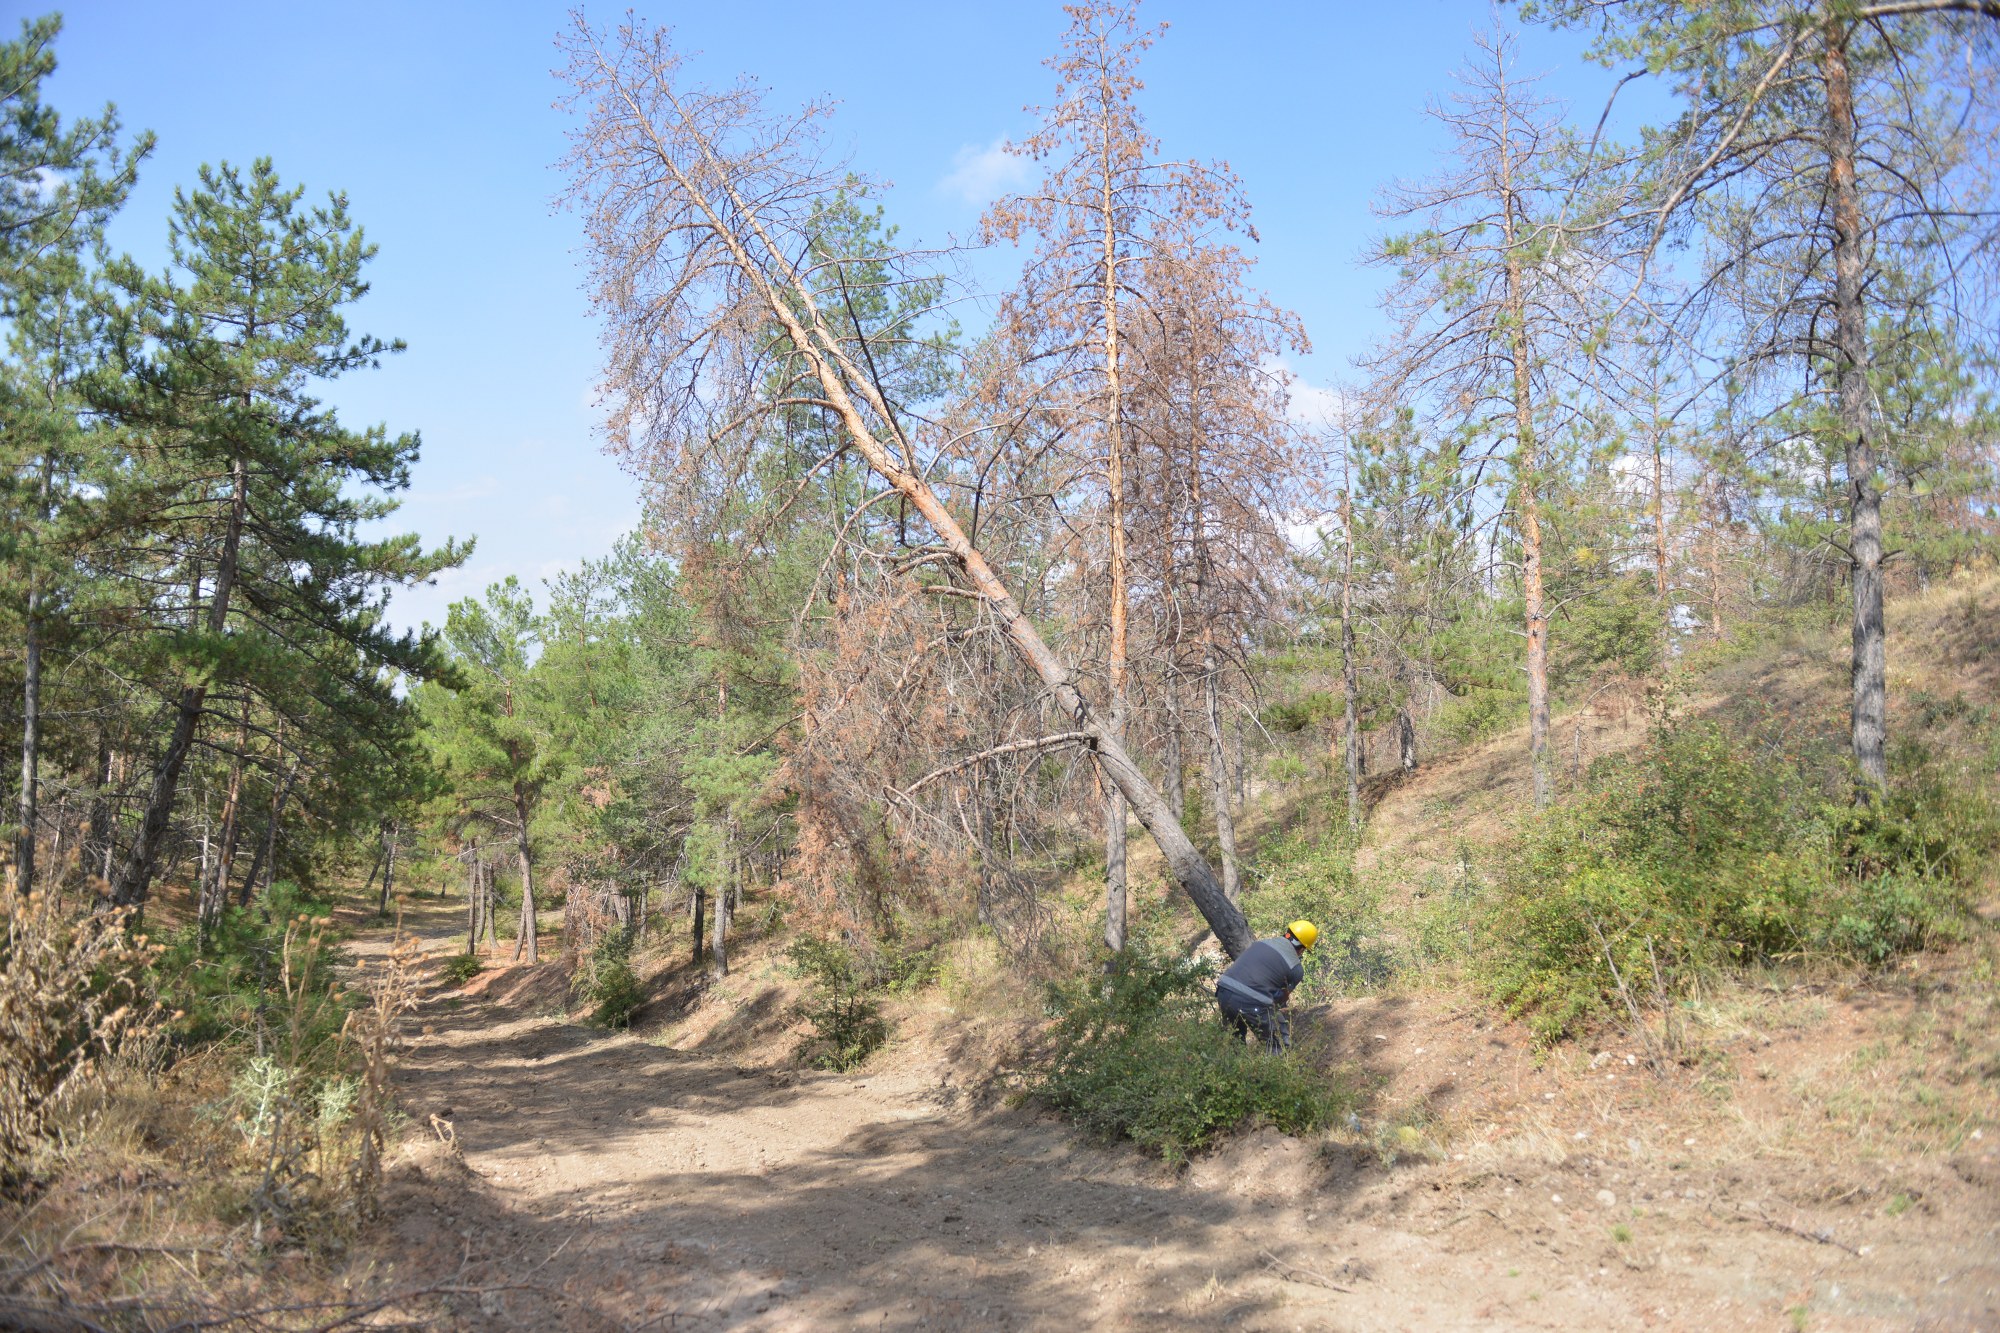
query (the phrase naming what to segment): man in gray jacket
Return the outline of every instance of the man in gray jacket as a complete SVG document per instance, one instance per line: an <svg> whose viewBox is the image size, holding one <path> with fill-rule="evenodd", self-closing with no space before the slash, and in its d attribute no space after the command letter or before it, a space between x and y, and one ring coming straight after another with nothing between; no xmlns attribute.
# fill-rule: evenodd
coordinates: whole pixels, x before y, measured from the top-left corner
<svg viewBox="0 0 2000 1333"><path fill-rule="evenodd" d="M1292 992L1303 980L1303 955L1316 943L1318 930L1309 920L1294 920L1281 936L1255 942L1227 968L1217 982L1216 999L1225 1021L1241 1037L1254 1031L1274 1054L1284 1048L1286 1035L1277 1011L1287 1005Z"/></svg>

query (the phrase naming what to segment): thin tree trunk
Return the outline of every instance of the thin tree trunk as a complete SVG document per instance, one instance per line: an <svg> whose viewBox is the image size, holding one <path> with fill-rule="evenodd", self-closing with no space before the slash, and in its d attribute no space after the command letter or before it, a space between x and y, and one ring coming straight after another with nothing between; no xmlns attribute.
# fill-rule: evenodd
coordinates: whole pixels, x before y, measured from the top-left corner
<svg viewBox="0 0 2000 1333"><path fill-rule="evenodd" d="M1342 655L1344 758L1349 829L1358 833L1361 826L1360 763L1357 711L1358 680L1355 658L1355 639L1352 623L1352 589L1353 555L1351 470L1348 469L1342 507L1343 551L1340 624Z"/></svg>
<svg viewBox="0 0 2000 1333"><path fill-rule="evenodd" d="M233 869L241 822L240 813L249 735L249 701L246 695L240 706L240 717L236 751L232 758L221 823L219 850L211 876L203 880L199 897L199 922L204 933L219 918L227 904L233 879Z"/></svg>
<svg viewBox="0 0 2000 1333"><path fill-rule="evenodd" d="M705 886L698 883L693 888L690 905L691 915L692 961L697 967L704 961L706 947L705 914L707 897Z"/></svg>
<svg viewBox="0 0 2000 1333"><path fill-rule="evenodd" d="M32 562L28 568L24 625L23 727L21 750L21 775L18 805L19 830L15 858L16 887L23 896L33 891L39 817L39 754L41 738L42 653L41 628L43 593L39 568ZM46 528L52 513L54 457L43 452L38 507L41 524Z"/></svg>
<svg viewBox="0 0 2000 1333"><path fill-rule="evenodd" d="M1840 424L1844 438L1849 510L1852 599L1851 742L1861 781L1857 795L1862 802L1872 802L1886 785L1886 638L1883 602L1881 492L1877 479L1877 454L1869 428L1868 356L1860 206L1856 172L1856 114L1848 60L1848 29L1844 18L1828 15L1825 26L1823 59L1828 111L1828 144L1834 233L1835 309Z"/></svg>
<svg viewBox="0 0 2000 1333"><path fill-rule="evenodd" d="M370 868L361 887L361 896L365 898L374 884L377 875L382 868L385 848L380 844L378 828L378 840Z"/></svg>
<svg viewBox="0 0 2000 1333"><path fill-rule="evenodd" d="M1668 569L1669 565L1665 494L1665 432L1656 410L1651 421L1652 467L1652 489L1651 502L1654 544L1655 585L1660 642L1660 667L1663 673L1668 664L1672 643L1672 611L1668 587Z"/></svg>
<svg viewBox="0 0 2000 1333"><path fill-rule="evenodd" d="M497 925L498 905L497 864L482 862L482 901L481 914L488 941L493 952L497 953L500 947Z"/></svg>
<svg viewBox="0 0 2000 1333"><path fill-rule="evenodd" d="M1214 821L1220 853L1223 892L1232 905L1239 902L1241 893L1240 876L1237 865L1234 820L1231 812L1230 771L1220 713L1219 674L1211 626L1204 624L1202 654L1205 710L1210 747L1209 772Z"/></svg>
<svg viewBox="0 0 2000 1333"><path fill-rule="evenodd" d="M522 898L520 925L513 961L534 964L539 962L538 929L529 833L529 812L525 788L518 781L514 786L514 793L518 835L517 854L522 883Z"/></svg>
<svg viewBox="0 0 2000 1333"><path fill-rule="evenodd" d="M1114 168L1107 131L1102 153L1101 198L1104 346L1106 385L1107 468L1110 604L1108 731L1119 746L1124 744L1128 714L1127 687L1129 638L1124 499L1123 412L1119 337L1117 219L1113 196ZM1114 952L1122 952L1126 943L1127 887L1127 804L1125 794L1114 785L1106 801L1106 945Z"/></svg>
<svg viewBox="0 0 2000 1333"><path fill-rule="evenodd" d="M299 771L299 763L295 761L287 770L284 781L274 791L271 810L264 837L241 886L238 895L238 906L247 906L255 891L260 873L274 870L276 840L278 835L284 806L288 800Z"/></svg>
<svg viewBox="0 0 2000 1333"><path fill-rule="evenodd" d="M1537 451L1533 427L1529 354L1525 326L1525 306L1519 257L1512 252L1512 199L1509 195L1507 216L1510 230L1507 275L1508 302L1512 321L1510 344L1514 383L1514 400L1516 501L1523 549L1523 588L1531 761L1535 809L1546 809L1553 795L1547 748L1550 714L1547 653L1548 622L1545 602L1542 539L1537 491Z"/></svg>
<svg viewBox="0 0 2000 1333"><path fill-rule="evenodd" d="M1164 744L1163 773L1166 801L1177 822L1185 822L1185 757L1183 751L1182 725L1177 688L1169 678L1167 699L1167 726Z"/></svg>
<svg viewBox="0 0 2000 1333"><path fill-rule="evenodd" d="M476 954L481 925L480 908L482 895L480 877L479 845L476 841L473 845L473 856L470 864L466 896L467 900L467 942L465 952L469 955Z"/></svg>
<svg viewBox="0 0 2000 1333"><path fill-rule="evenodd" d="M730 903L736 872L733 837L725 830L723 854L721 858L722 879L714 896L710 950L710 978L718 981L728 977L727 934L730 915Z"/></svg>
<svg viewBox="0 0 2000 1333"><path fill-rule="evenodd" d="M177 699L175 724L151 785L137 835L112 890L114 904L142 909L147 899L157 858L166 834L181 772L194 738L208 690L206 680L184 686ZM241 539L247 508L247 466L240 456L232 461L230 508L208 608L206 629L211 637L219 637L226 627L228 610L238 571Z"/></svg>
<svg viewBox="0 0 2000 1333"><path fill-rule="evenodd" d="M977 912L979 922L989 927L994 926L993 899L993 798L991 788L991 765L988 765L975 789L975 798L978 808L978 836L979 856Z"/></svg>
<svg viewBox="0 0 2000 1333"><path fill-rule="evenodd" d="M94 787L86 816L87 840L79 840L79 864L86 876L90 872L83 859L93 854L90 841L98 842L106 849L102 858L108 865L112 840L110 795L114 757L107 730L100 726L97 731L97 744Z"/></svg>
<svg viewBox="0 0 2000 1333"><path fill-rule="evenodd" d="M392 900L394 868L397 850L398 822L390 821L382 826L382 835L384 843L384 865L382 885L377 915L387 915Z"/></svg>
<svg viewBox="0 0 2000 1333"><path fill-rule="evenodd" d="M1397 714L1397 729L1400 767L1405 776L1414 774L1417 768L1417 749L1414 722L1406 704Z"/></svg>

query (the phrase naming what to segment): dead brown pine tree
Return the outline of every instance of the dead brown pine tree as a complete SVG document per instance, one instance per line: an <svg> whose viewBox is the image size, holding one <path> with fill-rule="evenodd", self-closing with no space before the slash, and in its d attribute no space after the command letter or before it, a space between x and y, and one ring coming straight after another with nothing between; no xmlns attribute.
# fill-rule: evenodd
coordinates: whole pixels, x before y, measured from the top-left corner
<svg viewBox="0 0 2000 1333"><path fill-rule="evenodd" d="M1144 277L1150 260L1160 256L1163 237L1197 226L1235 226L1245 213L1234 178L1224 165L1165 161L1137 106L1139 59L1164 28L1141 29L1135 4L1093 0L1065 7L1071 21L1058 55L1047 62L1058 78L1055 101L1040 110L1041 126L1008 150L1043 164L1043 179L1026 193L996 202L983 223L987 237L1035 241L1018 289L1003 307L1003 318L1026 326L1054 398L1063 401L1102 468L1106 615L1106 730L1122 746L1127 739L1131 684L1131 574L1127 550L1132 456L1127 424L1136 383L1129 355L1132 325L1152 296ZM1105 807L1106 943L1114 952L1125 947L1127 797L1114 783Z"/></svg>
<svg viewBox="0 0 2000 1333"><path fill-rule="evenodd" d="M945 573L944 594L975 598L1077 729L1088 733L1099 765L1161 847L1167 866L1232 957L1252 942L1243 916L1081 686L1076 670L1054 653L928 478L924 436L891 405L869 372L867 348L827 316L797 258L808 253L813 204L830 196L847 175L829 166L819 137L823 108L775 115L747 83L715 91L694 85L665 33L627 25L605 36L580 20L567 39L575 106L585 115L570 152L571 196L585 211L597 307L605 325L611 442L646 462L667 503L701 503L705 482L730 469L758 423L780 409L807 408L830 415L841 427L840 454L857 454L931 532L935 551L913 569ZM798 356L810 372L812 386L771 401L761 393L770 357Z"/></svg>

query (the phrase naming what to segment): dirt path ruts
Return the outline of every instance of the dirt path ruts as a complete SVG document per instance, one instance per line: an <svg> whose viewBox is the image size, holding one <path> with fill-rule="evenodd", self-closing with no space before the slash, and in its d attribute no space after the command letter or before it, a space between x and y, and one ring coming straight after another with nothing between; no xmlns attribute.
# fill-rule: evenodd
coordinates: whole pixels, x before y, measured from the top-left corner
<svg viewBox="0 0 2000 1333"><path fill-rule="evenodd" d="M1393 1172L1359 1168L1346 1156L1265 1133L1178 1175L1128 1151L1087 1145L1060 1124L1025 1112L956 1110L934 1063L911 1059L850 1077L754 1068L521 1013L521 1005L436 991L424 1003L399 1078L401 1099L420 1127L434 1114L449 1123L458 1149L419 1140L391 1182L388 1261L398 1282L471 1267L513 1281L466 1316L466 1328L1179 1328L1284 1329L1780 1327L1787 1301L1869 1263L1758 1225L1726 1227L1689 1202L1657 1257L1621 1264L1582 1182L1537 1179L1443 1163ZM1910 1328L1914 1309L1887 1293L1868 1310L1865 1288L1846 1297L1853 1317L1812 1320L1811 1328ZM416 920L416 932L444 941L450 930Z"/></svg>

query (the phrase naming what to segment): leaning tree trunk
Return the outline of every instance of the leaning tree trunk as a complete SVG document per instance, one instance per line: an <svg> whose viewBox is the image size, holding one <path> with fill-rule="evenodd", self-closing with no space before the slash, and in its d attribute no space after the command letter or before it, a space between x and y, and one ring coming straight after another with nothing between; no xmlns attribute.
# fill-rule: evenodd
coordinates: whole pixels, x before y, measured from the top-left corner
<svg viewBox="0 0 2000 1333"><path fill-rule="evenodd" d="M1867 332L1863 285L1863 243L1856 169L1856 115L1848 58L1848 30L1844 19L1829 16L1825 26L1823 61L1828 111L1828 139L1835 268L1834 314L1838 365L1839 416L1844 441L1849 509L1852 600L1851 671L1851 745L1861 780L1857 796L1871 803L1886 785L1886 661L1881 504L1875 444L1870 435Z"/></svg>

